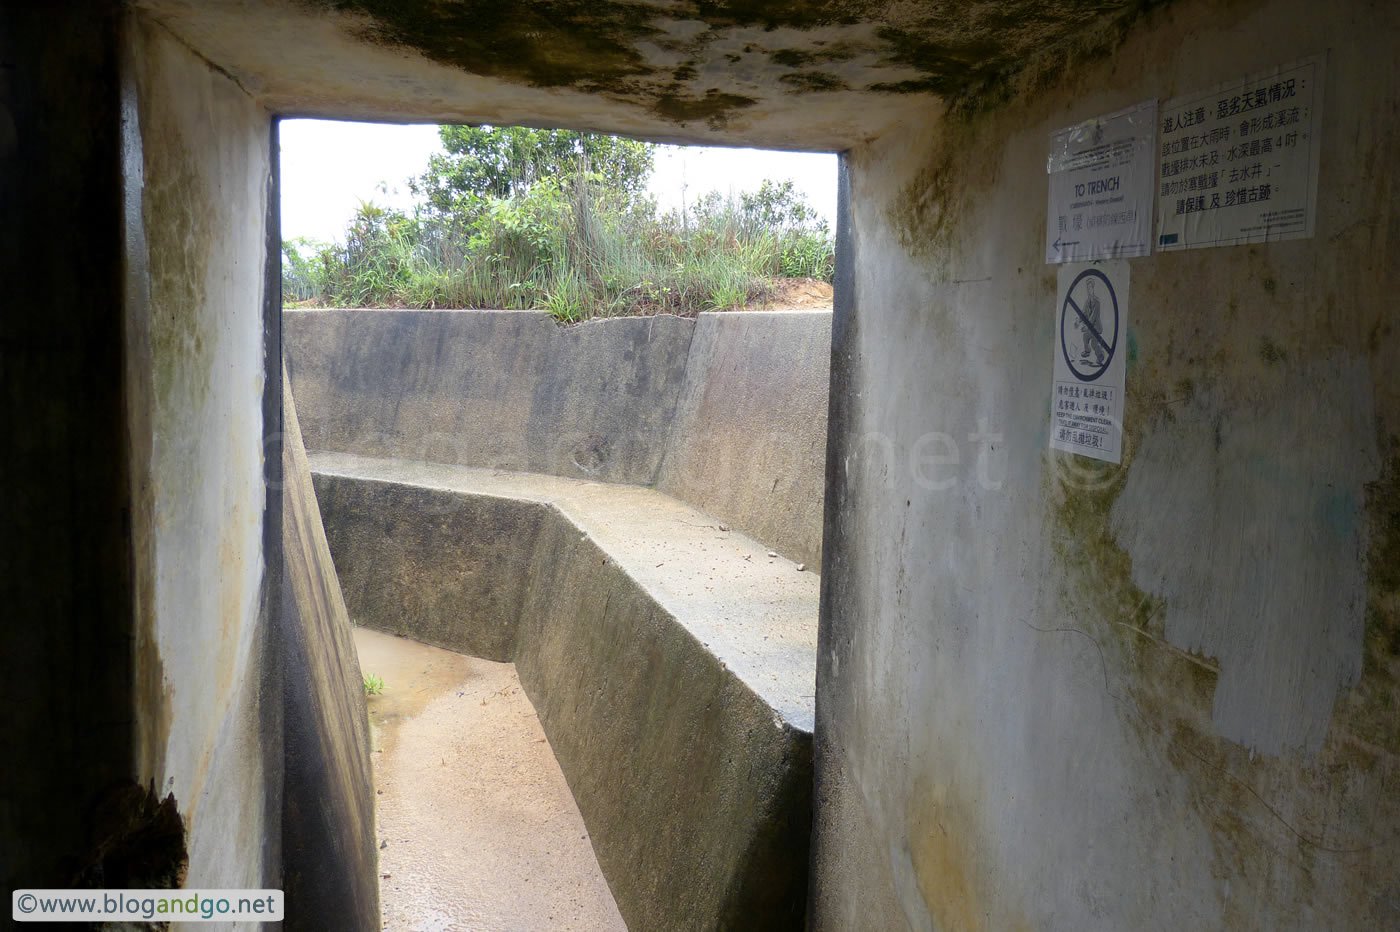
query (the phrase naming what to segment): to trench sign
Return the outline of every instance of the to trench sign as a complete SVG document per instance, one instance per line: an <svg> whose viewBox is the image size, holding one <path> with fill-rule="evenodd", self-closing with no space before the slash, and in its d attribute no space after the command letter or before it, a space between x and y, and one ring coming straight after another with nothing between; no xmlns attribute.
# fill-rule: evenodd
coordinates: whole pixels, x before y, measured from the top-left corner
<svg viewBox="0 0 1400 932"><path fill-rule="evenodd" d="M1092 382L1100 378L1111 364L1116 351L1119 327L1119 311L1117 298L1109 278L1099 269L1087 269L1076 277L1067 292L1061 312L1060 331L1062 352L1069 369L1079 381Z"/></svg>

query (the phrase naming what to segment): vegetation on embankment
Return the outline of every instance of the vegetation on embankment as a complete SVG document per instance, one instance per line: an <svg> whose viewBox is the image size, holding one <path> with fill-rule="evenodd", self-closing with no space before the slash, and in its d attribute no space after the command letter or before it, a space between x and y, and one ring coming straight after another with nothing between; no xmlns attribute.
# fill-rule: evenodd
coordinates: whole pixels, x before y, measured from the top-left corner
<svg viewBox="0 0 1400 932"><path fill-rule="evenodd" d="M412 214L363 202L341 243L328 245L299 240L283 243L283 301L355 307L546 309L563 322L617 315L663 313L687 315L763 302L772 295L776 278L812 278L831 281L834 243L827 225L791 185L765 181L759 191L726 198L712 192L682 209L662 213L644 192L654 147L645 143L566 131L447 126L441 130L447 154L433 156L427 171L409 184L423 202Z"/></svg>

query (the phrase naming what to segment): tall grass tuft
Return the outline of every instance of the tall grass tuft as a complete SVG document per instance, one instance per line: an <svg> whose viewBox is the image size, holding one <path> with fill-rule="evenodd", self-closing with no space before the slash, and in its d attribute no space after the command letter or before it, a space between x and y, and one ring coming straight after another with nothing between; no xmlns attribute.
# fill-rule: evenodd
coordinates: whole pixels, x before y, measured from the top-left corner
<svg viewBox="0 0 1400 932"><path fill-rule="evenodd" d="M406 213L362 202L341 246L292 241L284 243L283 288L285 302L316 300L328 305L360 307L545 309L562 321L632 314L671 313L685 316L764 302L773 294L775 277L831 279L834 265L833 241L826 224L801 199L790 183L765 182L758 192L725 199L712 193L683 209L659 214L653 201L605 188L596 174L580 171L539 180L523 192L475 200L467 211Z"/></svg>

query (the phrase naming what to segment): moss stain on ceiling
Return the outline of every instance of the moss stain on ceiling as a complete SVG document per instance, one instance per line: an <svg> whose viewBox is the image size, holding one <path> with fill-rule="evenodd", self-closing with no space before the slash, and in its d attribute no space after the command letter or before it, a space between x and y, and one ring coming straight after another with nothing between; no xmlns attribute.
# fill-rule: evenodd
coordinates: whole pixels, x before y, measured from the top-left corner
<svg viewBox="0 0 1400 932"><path fill-rule="evenodd" d="M859 92L881 95L932 94L951 100L980 95L1019 70L1029 58L1104 20L1132 16L1155 0L949 0L945 2L864 2L860 0L799 0L787 4L755 0L656 2L645 0L415 0L297 0L302 8L356 14L358 40L416 51L432 61L472 74L536 88L570 88L639 106L673 123L703 122L717 128L768 94L796 95ZM742 54L726 41L743 36Z"/></svg>

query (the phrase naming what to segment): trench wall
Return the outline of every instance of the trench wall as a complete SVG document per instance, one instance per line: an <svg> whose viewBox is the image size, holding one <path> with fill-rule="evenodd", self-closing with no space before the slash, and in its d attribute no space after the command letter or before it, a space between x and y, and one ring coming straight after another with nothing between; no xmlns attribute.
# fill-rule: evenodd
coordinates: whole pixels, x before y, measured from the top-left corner
<svg viewBox="0 0 1400 932"><path fill-rule="evenodd" d="M787 722L591 540L583 538L569 520L556 512L542 529L534 548L535 566L543 569L528 588L516 663L594 839L597 856L630 929L694 929L759 928L796 931L804 926L811 813L811 734Z"/></svg>
<svg viewBox="0 0 1400 932"><path fill-rule="evenodd" d="M621 318L562 327L543 311L288 310L284 312L285 349L308 449L538 473L599 481L660 487L793 557L816 565L819 555L831 314L824 312L705 313L694 320L671 317Z"/></svg>
<svg viewBox="0 0 1400 932"><path fill-rule="evenodd" d="M831 314L824 312L749 312L699 315L690 345L685 375L655 484L660 490L732 523L783 553L816 567L820 560Z"/></svg>
<svg viewBox="0 0 1400 932"><path fill-rule="evenodd" d="M1400 15L1393 3L1181 0L1138 16L1129 30L1096 36L1078 51L1032 61L1022 82L847 152L833 347L832 411L818 700L813 922L816 929L1378 928L1396 924L1400 893L1394 860L1400 841L1400 616L1396 585L1400 532L1400 337L1396 306L1400 225L1392 167L1400 162L1400 70L1394 53ZM1154 97L1164 100L1327 50L1316 234L1305 240L1179 251L1130 260L1126 452L1118 466L1048 450L1057 269L1045 263L1049 133ZM919 441L934 433L951 439L959 455L929 461Z"/></svg>
<svg viewBox="0 0 1400 932"><path fill-rule="evenodd" d="M279 656L283 682L282 887L287 898L285 929L322 930L332 916L338 928L368 932L380 929L375 800L370 752L371 741L360 667L343 595L328 545L289 385L283 376L283 553L280 602Z"/></svg>

